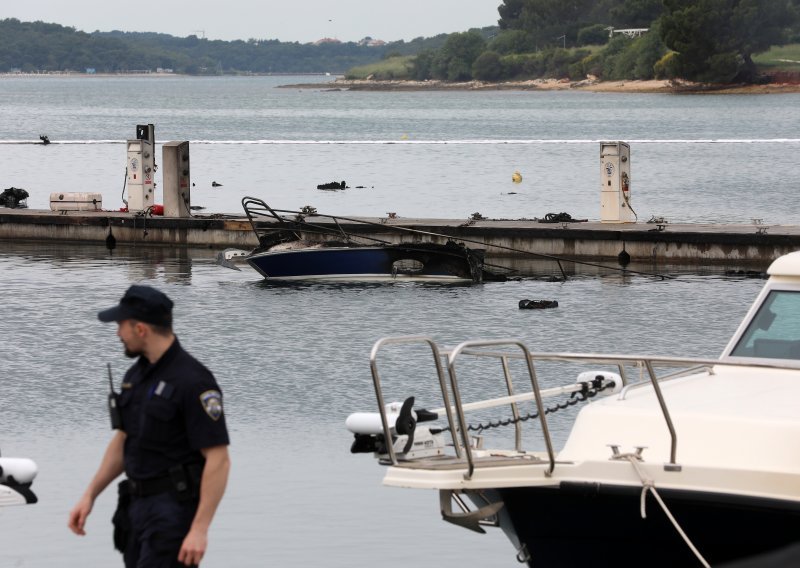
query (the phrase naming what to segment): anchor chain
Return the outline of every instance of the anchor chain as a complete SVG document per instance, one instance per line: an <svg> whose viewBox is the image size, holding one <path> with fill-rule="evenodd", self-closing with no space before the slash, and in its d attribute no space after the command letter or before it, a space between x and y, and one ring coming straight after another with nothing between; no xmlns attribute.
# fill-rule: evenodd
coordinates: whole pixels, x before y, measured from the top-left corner
<svg viewBox="0 0 800 568"><path fill-rule="evenodd" d="M545 415L569 408L594 397L601 392L615 386L612 380L603 384L603 379L599 378L592 381L581 382L582 390L571 393L570 399L563 403L559 403L545 409ZM512 425L539 417L539 412L533 412L517 418L511 418L504 420L491 421L481 424L474 425L470 424L467 427L467 431L478 432L489 429ZM449 426L443 428L442 431L450 431Z"/></svg>

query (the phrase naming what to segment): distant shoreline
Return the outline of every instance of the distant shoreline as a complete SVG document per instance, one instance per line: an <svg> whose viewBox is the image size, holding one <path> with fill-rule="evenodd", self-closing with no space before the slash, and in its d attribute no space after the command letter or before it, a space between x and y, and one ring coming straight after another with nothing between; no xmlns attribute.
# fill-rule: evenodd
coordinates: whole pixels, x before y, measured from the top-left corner
<svg viewBox="0 0 800 568"><path fill-rule="evenodd" d="M526 81L492 82L473 81L460 83L453 83L441 81L377 80L349 80L340 78L327 83L318 83L283 85L282 88L306 88L327 90L376 91L481 91L504 90L541 91L562 91L571 90L597 92L628 93L638 93L743 94L800 93L800 83L774 83L759 85L736 84L724 85L696 83L686 81L650 80L601 81L589 79L581 81L575 81L551 79L538 79Z"/></svg>
<svg viewBox="0 0 800 568"><path fill-rule="evenodd" d="M116 73L106 72L89 73L75 72L44 72L40 73L18 72L10 72L0 73L0 79L7 78L105 78L113 77L134 78L150 77L154 78L173 77L214 77L219 78L242 77L301 77L305 76L314 77L329 77L332 79L337 76L321 72L317 73L250 73L215 75L196 75L172 72L143 72L120 72Z"/></svg>
<svg viewBox="0 0 800 568"><path fill-rule="evenodd" d="M527 91L585 91L603 93L650 93L673 94L769 94L800 93L800 82L779 82L763 84L719 84L701 83L679 80L637 80L603 81L592 79L573 81L566 79L537 79L522 81L490 82L478 81L460 82L399 80L345 79L340 75L329 75L322 73L281 74L226 75L214 77L302 77L328 77L333 80L320 83L314 82L279 85L279 88L313 89L331 91L364 91L387 92L414 91L481 91L504 90ZM64 72L60 73L0 73L0 79L13 78L50 78L54 77L85 78L143 78L192 77L196 76L169 72L93 73Z"/></svg>

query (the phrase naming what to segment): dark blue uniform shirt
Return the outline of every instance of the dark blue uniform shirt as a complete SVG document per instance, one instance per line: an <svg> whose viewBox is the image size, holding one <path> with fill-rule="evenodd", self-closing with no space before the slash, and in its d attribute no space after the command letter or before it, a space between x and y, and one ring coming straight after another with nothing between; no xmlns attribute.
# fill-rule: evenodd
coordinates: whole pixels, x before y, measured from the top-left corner
<svg viewBox="0 0 800 568"><path fill-rule="evenodd" d="M124 451L125 469L128 477L137 481L165 476L171 467L182 464L204 464L201 449L221 445L228 445L229 441L222 404L221 392L212 373L182 348L176 337L171 346L153 366L143 355L126 373L118 400L126 437Z"/></svg>

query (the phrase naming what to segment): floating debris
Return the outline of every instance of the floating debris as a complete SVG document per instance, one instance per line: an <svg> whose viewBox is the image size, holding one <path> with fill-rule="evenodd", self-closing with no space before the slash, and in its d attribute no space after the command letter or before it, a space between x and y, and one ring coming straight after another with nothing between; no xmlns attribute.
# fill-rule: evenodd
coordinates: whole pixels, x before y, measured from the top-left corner
<svg viewBox="0 0 800 568"><path fill-rule="evenodd" d="M544 218L539 220L540 223L553 223L576 222L587 222L589 219L577 219L573 218L570 214L565 212L559 213L547 213Z"/></svg>
<svg viewBox="0 0 800 568"><path fill-rule="evenodd" d="M558 301L554 300L536 300L524 299L519 301L519 309L547 309L554 308L558 307Z"/></svg>
<svg viewBox="0 0 800 568"><path fill-rule="evenodd" d="M0 206L11 208L27 208L27 198L29 197L29 193L24 189L11 187L4 190L0 195Z"/></svg>
<svg viewBox="0 0 800 568"><path fill-rule="evenodd" d="M748 278L766 279L768 276L768 274L764 272L755 270L725 270L725 276L741 277Z"/></svg>
<svg viewBox="0 0 800 568"><path fill-rule="evenodd" d="M331 182L317 185L317 189L322 190L342 190L347 188L346 182L344 180L340 182Z"/></svg>

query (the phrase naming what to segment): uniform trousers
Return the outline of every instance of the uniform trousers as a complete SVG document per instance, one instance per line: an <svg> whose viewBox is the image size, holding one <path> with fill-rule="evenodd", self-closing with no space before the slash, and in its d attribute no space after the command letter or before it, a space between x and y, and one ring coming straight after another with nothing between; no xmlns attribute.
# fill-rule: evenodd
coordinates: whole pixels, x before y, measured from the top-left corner
<svg viewBox="0 0 800 568"><path fill-rule="evenodd" d="M129 513L131 531L124 555L125 568L187 568L184 564L178 562L178 555L183 541L188 532L197 509L198 499L179 500L175 493L169 491L144 497L134 496L130 504Z"/></svg>

